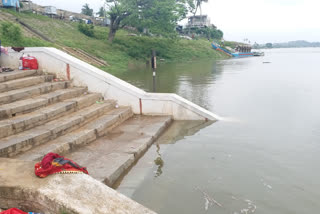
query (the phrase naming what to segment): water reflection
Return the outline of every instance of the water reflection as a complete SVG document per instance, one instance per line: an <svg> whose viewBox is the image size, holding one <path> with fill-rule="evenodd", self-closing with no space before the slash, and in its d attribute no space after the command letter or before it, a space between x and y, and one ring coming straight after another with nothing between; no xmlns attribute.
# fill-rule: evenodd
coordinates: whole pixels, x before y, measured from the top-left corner
<svg viewBox="0 0 320 214"><path fill-rule="evenodd" d="M170 127L168 128L164 134L162 134L156 142L157 145L164 144L173 144L180 140L184 139L188 136L192 136L194 135L202 129L209 126L215 122L209 121L174 121Z"/></svg>
<svg viewBox="0 0 320 214"><path fill-rule="evenodd" d="M164 162L161 157L160 150L160 145L158 144L156 144L158 157L154 160L155 165L157 165L158 166L155 177L159 177L162 173L162 169L164 165Z"/></svg>
<svg viewBox="0 0 320 214"><path fill-rule="evenodd" d="M185 98L207 109L213 108L209 101L211 96L210 93L209 86L215 84L222 74L224 64L211 60L207 61L201 61L175 64L177 63L160 64L157 70L157 81L156 79L157 92L166 93L176 93ZM152 83L152 70L143 66L141 67L131 67L127 72L119 74L118 77L146 91L151 92L153 88Z"/></svg>

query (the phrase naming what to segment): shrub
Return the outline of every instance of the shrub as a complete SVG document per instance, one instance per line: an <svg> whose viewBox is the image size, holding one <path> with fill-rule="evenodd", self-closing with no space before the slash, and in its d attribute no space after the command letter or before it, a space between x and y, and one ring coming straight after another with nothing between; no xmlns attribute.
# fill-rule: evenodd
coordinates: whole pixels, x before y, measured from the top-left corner
<svg viewBox="0 0 320 214"><path fill-rule="evenodd" d="M4 46L13 46L30 47L52 46L51 45L50 43L37 38L24 37L22 33L20 26L14 24L9 22L3 22L0 27L0 35L1 41Z"/></svg>
<svg viewBox="0 0 320 214"><path fill-rule="evenodd" d="M78 26L78 30L82 33L89 37L94 37L94 26L90 24L91 25L86 24L82 22L80 22Z"/></svg>
<svg viewBox="0 0 320 214"><path fill-rule="evenodd" d="M12 23L6 22L5 22L1 24L1 31L3 38L9 42L14 43L21 43L23 39L21 29L19 26Z"/></svg>

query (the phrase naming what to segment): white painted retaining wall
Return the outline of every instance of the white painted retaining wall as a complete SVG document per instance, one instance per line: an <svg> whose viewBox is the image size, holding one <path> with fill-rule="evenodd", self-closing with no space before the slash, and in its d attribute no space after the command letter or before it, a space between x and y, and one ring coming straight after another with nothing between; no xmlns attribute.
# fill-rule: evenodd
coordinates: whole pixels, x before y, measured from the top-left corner
<svg viewBox="0 0 320 214"><path fill-rule="evenodd" d="M97 68L74 57L55 48L27 48L20 53L15 52L12 50L9 51L9 56L1 55L0 59L1 65L13 68L18 68L18 59L21 57L22 53L29 54L36 57L39 62L39 69L51 73L55 73L58 78L68 79L67 69L69 64L69 76L75 86L87 86L89 91L103 94L104 98L117 100L119 105L126 106L131 106L133 111L136 114L153 115L172 115L175 120L221 120L218 116L191 102L175 94L161 93L148 93Z"/></svg>

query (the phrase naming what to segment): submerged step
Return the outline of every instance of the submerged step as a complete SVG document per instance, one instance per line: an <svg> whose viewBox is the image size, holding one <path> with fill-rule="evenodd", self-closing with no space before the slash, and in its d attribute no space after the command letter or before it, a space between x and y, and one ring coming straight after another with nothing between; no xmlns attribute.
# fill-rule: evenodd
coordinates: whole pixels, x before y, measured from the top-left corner
<svg viewBox="0 0 320 214"><path fill-rule="evenodd" d="M4 119L14 117L20 114L27 113L35 110L49 105L50 104L56 103L72 97L76 97L81 95L86 92L87 88L71 88L69 89L65 89L57 90L53 92L47 94L41 95L37 97L19 101L8 104L7 104L0 106L0 119Z"/></svg>
<svg viewBox="0 0 320 214"><path fill-rule="evenodd" d="M38 145L40 145L49 141L57 138L69 132L79 128L85 124L104 114L106 112L113 108L113 102L106 102L102 104L95 104L66 116L50 122L45 124L42 126L34 128L16 135L1 139L0 142L0 157L11 157L20 153L22 153L31 149Z"/></svg>
<svg viewBox="0 0 320 214"><path fill-rule="evenodd" d="M8 81L0 83L0 92L4 92L17 89L28 87L30 86L39 84L45 82L52 81L54 77L53 75L44 75L42 76L35 76L18 79Z"/></svg>
<svg viewBox="0 0 320 214"><path fill-rule="evenodd" d="M28 98L35 96L36 96L60 89L68 88L70 86L70 82L45 82L47 83L42 83L38 85L33 86L9 91L8 92L0 93L0 104L5 104Z"/></svg>
<svg viewBox="0 0 320 214"><path fill-rule="evenodd" d="M133 163L141 157L148 148L163 132L172 122L172 116L134 116L113 130L105 136L90 144L65 156L75 161L81 165L86 166L91 176L103 182L109 186L113 186L117 180L121 177L126 170L131 167Z"/></svg>
<svg viewBox="0 0 320 214"><path fill-rule="evenodd" d="M0 121L0 138L7 137L11 135L16 134L43 124L57 118L73 112L80 109L87 107L91 105L97 101L102 99L101 94L96 93L90 94L66 100L40 109L35 112L30 113L22 115L8 119ZM115 105L115 101L110 101L113 107Z"/></svg>
<svg viewBox="0 0 320 214"><path fill-rule="evenodd" d="M38 75L42 73L41 72L36 70L17 70L10 72L6 72L0 73L0 83L3 82L17 79L25 77L34 75Z"/></svg>
<svg viewBox="0 0 320 214"><path fill-rule="evenodd" d="M44 144L34 148L28 151L14 157L14 158L24 160L42 160L43 156L50 152L58 153L63 154L73 151L75 149L92 142L99 137L104 135L113 128L129 118L133 114L130 107L124 107L122 108L115 109L108 112L77 130L69 133L56 139Z"/></svg>

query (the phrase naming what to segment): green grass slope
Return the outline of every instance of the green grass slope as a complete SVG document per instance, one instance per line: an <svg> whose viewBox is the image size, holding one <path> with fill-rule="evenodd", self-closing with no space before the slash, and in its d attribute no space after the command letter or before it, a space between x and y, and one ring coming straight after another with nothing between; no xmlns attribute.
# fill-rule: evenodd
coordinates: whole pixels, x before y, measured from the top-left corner
<svg viewBox="0 0 320 214"><path fill-rule="evenodd" d="M35 38L31 38L26 34L22 42L10 41L2 40L2 44L6 46L23 46L27 47L38 46L42 46L59 47L61 45L81 49L108 62L109 67L100 67L105 71L113 73L126 71L129 63L145 63L150 57L152 49L155 49L159 58L165 59L166 62L171 61L186 61L209 58L220 59L227 58L223 54L212 49L209 41L205 40L196 40L174 39L156 37L142 36L128 36L129 31L121 30L118 31L113 43L108 42L107 37L110 28L95 26L94 31L94 37L89 37L85 35L78 30L78 23L64 21L52 19L44 16L27 13L16 13L2 8L0 11L3 15L7 14L18 18L32 27L53 41L53 43L47 42L43 40ZM4 21L0 20L0 26ZM0 38L3 36L0 31Z"/></svg>

